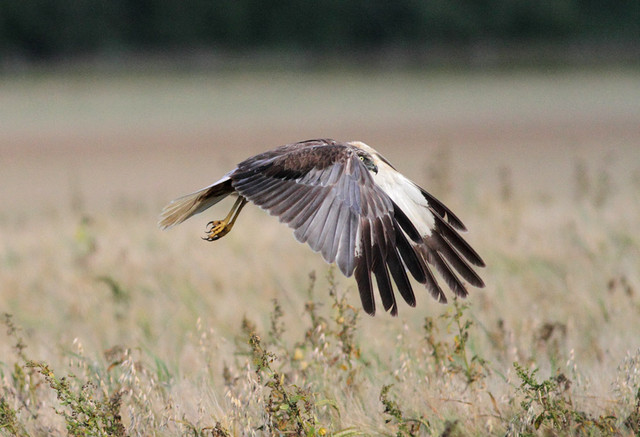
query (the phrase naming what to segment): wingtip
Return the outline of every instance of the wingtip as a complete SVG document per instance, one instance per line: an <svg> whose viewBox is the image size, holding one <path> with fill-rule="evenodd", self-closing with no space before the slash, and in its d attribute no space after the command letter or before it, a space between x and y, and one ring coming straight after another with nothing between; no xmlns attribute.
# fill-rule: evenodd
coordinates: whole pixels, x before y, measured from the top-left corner
<svg viewBox="0 0 640 437"><path fill-rule="evenodd" d="M392 308L391 309L390 313L392 317L397 317L398 315L398 310L397 305L394 304Z"/></svg>

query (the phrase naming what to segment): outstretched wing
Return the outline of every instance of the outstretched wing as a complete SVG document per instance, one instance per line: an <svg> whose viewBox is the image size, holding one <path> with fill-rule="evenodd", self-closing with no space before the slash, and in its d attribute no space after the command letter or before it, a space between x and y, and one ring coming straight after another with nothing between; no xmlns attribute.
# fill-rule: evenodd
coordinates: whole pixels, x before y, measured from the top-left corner
<svg viewBox="0 0 640 437"><path fill-rule="evenodd" d="M426 281L423 263L396 221L394 203L373 181L371 174L355 152L354 148L328 140L320 140L286 146L242 162L230 176L233 186L238 193L269 212L294 229L294 235L299 241L307 243L314 251L320 252L327 263L335 262L345 276L355 275L364 309L369 314L376 313L371 274L375 276L384 308L397 315L397 308L391 280L395 282L400 293L410 305L415 306L415 298L406 272L407 268L421 283Z"/></svg>

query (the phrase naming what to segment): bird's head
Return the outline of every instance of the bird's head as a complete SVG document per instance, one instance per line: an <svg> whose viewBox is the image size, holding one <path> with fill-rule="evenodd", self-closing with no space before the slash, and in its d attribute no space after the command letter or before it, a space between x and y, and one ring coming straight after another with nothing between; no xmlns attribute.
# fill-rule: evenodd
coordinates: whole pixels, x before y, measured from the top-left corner
<svg viewBox="0 0 640 437"><path fill-rule="evenodd" d="M358 155L365 165L367 169L377 174L380 167L384 167L385 165L393 169L394 169L390 162L374 149L368 145L362 142L358 141L352 141L347 143L348 144L358 149Z"/></svg>

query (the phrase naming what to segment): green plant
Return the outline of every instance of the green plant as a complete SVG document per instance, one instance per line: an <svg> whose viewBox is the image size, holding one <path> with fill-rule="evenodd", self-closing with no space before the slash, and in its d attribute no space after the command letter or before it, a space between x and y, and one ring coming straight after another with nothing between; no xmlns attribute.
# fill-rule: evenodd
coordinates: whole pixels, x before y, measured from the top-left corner
<svg viewBox="0 0 640 437"><path fill-rule="evenodd" d="M270 389L266 400L266 409L267 419L266 430L275 433L294 433L298 435L314 435L323 429L318 423L314 413L315 406L314 395L309 391L286 383L285 375L272 368L272 364L276 359L276 355L264 348L260 338L252 328L252 324L246 321L242 324L249 337L249 343L252 355L252 364L259 382Z"/></svg>
<svg viewBox="0 0 640 437"><path fill-rule="evenodd" d="M626 427L637 435L640 435L640 387L636 394L635 401L636 401L634 409L625 420L624 423Z"/></svg>
<svg viewBox="0 0 640 437"><path fill-rule="evenodd" d="M36 390L37 384L36 380L37 376L35 372L29 369L25 370L22 365L28 361L27 356L25 352L27 345L22 337L20 328L13 322L12 314L4 313L4 323L7 328L7 334L10 339L13 339L13 349L18 359L12 367L11 378L13 389L11 392L11 397L15 404L20 405L20 409L27 415L34 419L37 415L33 410L38 398ZM17 411L11 407L7 396L2 398L2 415L3 419L0 424L7 429L21 430L25 428L19 423L18 418Z"/></svg>
<svg viewBox="0 0 640 437"><path fill-rule="evenodd" d="M223 426L218 422L213 426L200 427L195 425L189 421L184 418L175 422L186 428L188 433L185 435L190 435L194 437L230 437L232 434Z"/></svg>
<svg viewBox="0 0 640 437"><path fill-rule="evenodd" d="M361 356L361 350L355 339L358 318L359 314L358 309L348 304L345 294L339 292L335 279L334 269L333 267L328 270L327 278L329 285L329 294L333 301L333 307L335 311L333 319L335 323L335 328L332 333L339 342L343 360L347 366L352 367L351 359L359 359Z"/></svg>
<svg viewBox="0 0 640 437"><path fill-rule="evenodd" d="M6 432L10 435L17 436L29 436L23 425L19 421L17 412L7 401L4 396L0 398L0 433Z"/></svg>
<svg viewBox="0 0 640 437"><path fill-rule="evenodd" d="M84 383L78 389L77 382L74 376L58 378L46 363L29 361L26 367L35 369L43 376L49 385L55 392L63 408L56 409L56 413L62 416L65 420L68 433L73 436L126 436L127 434L120 415L120 408L122 395L120 391L116 391L108 398L98 395L92 383Z"/></svg>
<svg viewBox="0 0 640 437"><path fill-rule="evenodd" d="M389 417L384 422L396 424L397 430L396 437L413 436L417 435L422 427L426 430L430 430L430 423L422 417L415 419L409 419L405 418L397 402L390 398L389 393L392 385L384 385L381 390L380 395L380 400L384 407L384 414Z"/></svg>
<svg viewBox="0 0 640 437"><path fill-rule="evenodd" d="M438 317L448 332L453 330L454 334L450 341L443 341L438 338L441 330L440 324L435 319L427 317L423 326L425 333L425 339L431 350L431 355L438 367L444 367L450 373L463 375L465 382L469 385L487 376L488 369L486 360L474 353L470 359L468 354L470 332L474 322L464 314L470 306L466 303L462 303L457 299L453 299L453 312L450 307Z"/></svg>
<svg viewBox="0 0 640 437"><path fill-rule="evenodd" d="M584 412L576 410L570 395L571 381L562 373L539 382L536 376L538 369L528 371L515 362L514 367L521 382L518 390L523 397L520 406L526 415L532 415L531 423L527 423L526 431L531 432L530 426L533 426L533 430L538 430L542 428L550 429L566 433L592 434L596 432L600 435L618 435L619 431L616 424L617 417L610 415L593 418Z"/></svg>

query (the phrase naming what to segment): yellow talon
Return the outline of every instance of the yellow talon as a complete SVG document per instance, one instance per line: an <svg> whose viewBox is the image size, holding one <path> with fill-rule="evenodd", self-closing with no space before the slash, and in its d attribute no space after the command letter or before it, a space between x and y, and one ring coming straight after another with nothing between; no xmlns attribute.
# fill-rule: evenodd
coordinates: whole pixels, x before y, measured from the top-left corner
<svg viewBox="0 0 640 437"><path fill-rule="evenodd" d="M217 221L212 221L207 224L206 235L205 240L210 241L214 241L226 235L231 230L232 226L222 220L215 220Z"/></svg>
<svg viewBox="0 0 640 437"><path fill-rule="evenodd" d="M236 201L228 215L222 220L210 221L207 225L204 240L209 241L214 241L223 237L230 232L241 210L248 201L243 197L241 195Z"/></svg>

